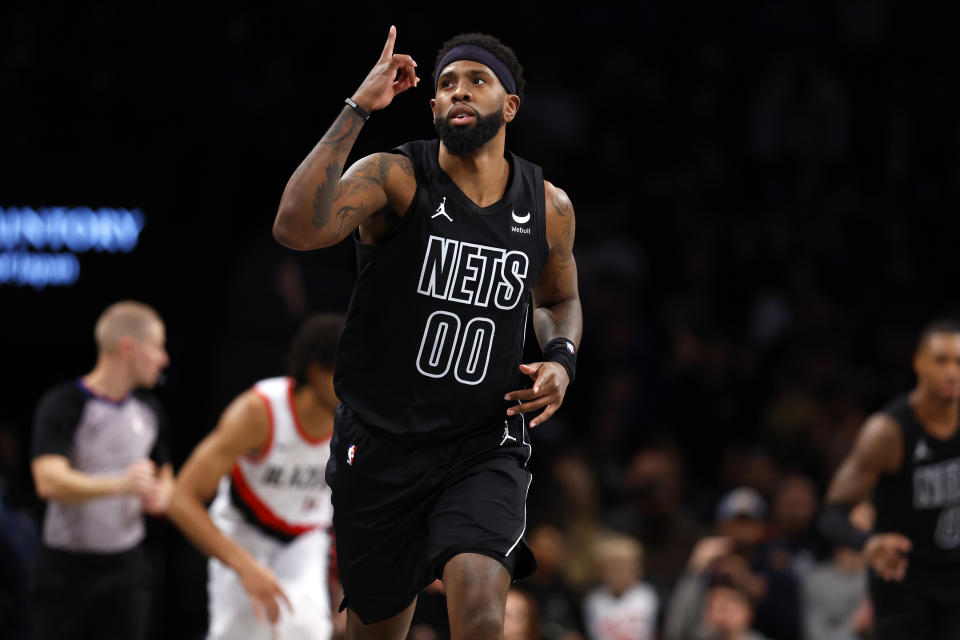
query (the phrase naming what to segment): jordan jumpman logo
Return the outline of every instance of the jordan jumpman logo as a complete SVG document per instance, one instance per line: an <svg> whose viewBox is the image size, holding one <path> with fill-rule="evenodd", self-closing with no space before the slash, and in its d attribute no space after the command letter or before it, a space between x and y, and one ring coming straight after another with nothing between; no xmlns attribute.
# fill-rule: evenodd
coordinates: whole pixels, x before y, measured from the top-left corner
<svg viewBox="0 0 960 640"><path fill-rule="evenodd" d="M444 196L442 200L437 209L436 213L432 217L431 215L431 219L435 218L439 216L445 216L448 220L452 222L452 218L448 215L445 209L445 203L446 197Z"/></svg>

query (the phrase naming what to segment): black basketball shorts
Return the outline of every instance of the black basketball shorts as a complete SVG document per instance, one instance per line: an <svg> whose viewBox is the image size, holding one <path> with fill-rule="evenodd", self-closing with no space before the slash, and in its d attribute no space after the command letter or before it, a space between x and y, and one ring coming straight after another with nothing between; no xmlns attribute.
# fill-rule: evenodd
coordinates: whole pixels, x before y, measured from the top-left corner
<svg viewBox="0 0 960 640"><path fill-rule="evenodd" d="M873 602L875 619L874 630L876 640L960 640L960 567L949 565L937 567L924 567L908 565L907 573L903 581L884 581L871 571L869 581L870 594Z"/></svg>
<svg viewBox="0 0 960 640"><path fill-rule="evenodd" d="M459 552L486 554L502 563L514 579L526 578L537 565L523 538L526 526L526 498L532 478L526 467L531 451L524 416L507 417L487 429L457 440L413 444L366 428L350 408L341 403L337 410L326 477L332 491L338 569L345 596L341 608L349 607L365 624L386 620L407 608L423 588L442 575L445 563Z"/></svg>

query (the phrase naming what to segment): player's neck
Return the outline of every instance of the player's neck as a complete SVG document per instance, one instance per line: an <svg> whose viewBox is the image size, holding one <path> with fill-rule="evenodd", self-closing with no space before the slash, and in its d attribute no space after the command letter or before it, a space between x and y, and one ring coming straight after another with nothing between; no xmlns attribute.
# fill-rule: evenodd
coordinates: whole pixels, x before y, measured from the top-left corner
<svg viewBox="0 0 960 640"><path fill-rule="evenodd" d="M101 354L93 370L82 378L83 384L96 395L115 401L119 401L123 399L133 390L134 386L131 381L125 365L107 356Z"/></svg>
<svg viewBox="0 0 960 640"><path fill-rule="evenodd" d="M910 402L918 419L926 430L934 435L951 435L956 431L960 417L960 400L944 398L935 394L921 386L920 386L910 394Z"/></svg>
<svg viewBox="0 0 960 640"><path fill-rule="evenodd" d="M462 155L453 155L441 142L438 161L441 167L467 197L480 207L486 207L499 201L505 193L510 175L510 167L505 155L505 132L501 128L501 132L475 152Z"/></svg>
<svg viewBox="0 0 960 640"><path fill-rule="evenodd" d="M293 401L296 413L304 430L313 438L324 438L332 432L334 413L333 409L325 405L308 385L304 385L294 393Z"/></svg>

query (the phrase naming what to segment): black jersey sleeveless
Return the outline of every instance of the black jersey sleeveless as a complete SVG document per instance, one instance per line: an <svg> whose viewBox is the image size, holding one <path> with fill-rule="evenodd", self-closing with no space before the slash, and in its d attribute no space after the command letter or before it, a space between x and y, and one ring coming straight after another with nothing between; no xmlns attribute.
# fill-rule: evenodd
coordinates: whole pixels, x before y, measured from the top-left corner
<svg viewBox="0 0 960 640"><path fill-rule="evenodd" d="M359 273L336 354L335 389L339 398L369 426L387 433L407 436L456 437L505 419L505 393L531 385L519 372L532 287L547 257L544 185L541 168L507 152L512 174L502 200L483 209L471 201L438 165L439 140L412 142L395 149L412 160L417 182L416 194L403 220L403 227L395 236L378 246L357 242Z"/></svg>
<svg viewBox="0 0 960 640"><path fill-rule="evenodd" d="M934 566L960 563L960 429L949 440L940 440L927 434L916 417L906 394L896 398L882 410L898 424L903 436L903 459L900 469L894 474L882 475L874 492L874 501L877 512L876 531L901 533L911 540L914 548L910 555L912 564L923 566Z"/></svg>

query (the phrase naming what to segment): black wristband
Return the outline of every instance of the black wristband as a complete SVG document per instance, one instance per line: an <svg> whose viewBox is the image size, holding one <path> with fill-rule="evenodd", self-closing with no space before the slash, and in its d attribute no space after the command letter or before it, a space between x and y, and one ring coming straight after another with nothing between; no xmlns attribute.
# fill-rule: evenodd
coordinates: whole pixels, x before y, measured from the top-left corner
<svg viewBox="0 0 960 640"><path fill-rule="evenodd" d="M555 338L547 343L543 350L545 361L552 361L561 364L567 372L570 384L575 379L576 362L576 348L571 340L564 338Z"/></svg>
<svg viewBox="0 0 960 640"><path fill-rule="evenodd" d="M819 521L819 528L826 538L836 545L845 546L858 550L862 550L871 534L860 529L853 525L850 519L851 506L837 503L825 505Z"/></svg>
<svg viewBox="0 0 960 640"><path fill-rule="evenodd" d="M349 106L360 116L365 120L369 120L371 114L365 109L359 105L351 98L347 97L344 102Z"/></svg>

